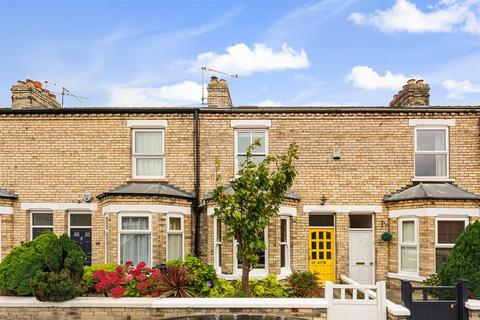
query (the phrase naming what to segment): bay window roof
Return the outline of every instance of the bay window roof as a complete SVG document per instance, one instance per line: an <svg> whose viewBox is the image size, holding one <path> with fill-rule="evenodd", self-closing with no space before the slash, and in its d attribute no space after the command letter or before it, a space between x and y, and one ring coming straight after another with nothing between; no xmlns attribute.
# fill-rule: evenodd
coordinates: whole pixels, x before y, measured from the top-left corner
<svg viewBox="0 0 480 320"><path fill-rule="evenodd" d="M480 200L480 195L465 190L451 183L418 183L404 188L396 192L384 197L384 202L390 202L407 200L428 199L458 200Z"/></svg>

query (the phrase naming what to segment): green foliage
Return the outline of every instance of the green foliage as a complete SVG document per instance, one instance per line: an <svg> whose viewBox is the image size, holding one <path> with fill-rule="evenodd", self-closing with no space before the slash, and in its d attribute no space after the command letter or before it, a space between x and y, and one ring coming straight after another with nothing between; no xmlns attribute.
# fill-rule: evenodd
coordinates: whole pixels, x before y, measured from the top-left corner
<svg viewBox="0 0 480 320"><path fill-rule="evenodd" d="M319 287L319 280L318 276L314 273L306 271L308 272L295 272L290 275L287 280L288 282L288 287L290 296L295 297L300 297L305 298L310 297L314 297L318 291Z"/></svg>
<svg viewBox="0 0 480 320"><path fill-rule="evenodd" d="M214 282L213 286L209 292L209 297L216 298L234 297L237 293L239 288L233 285L236 284L232 281L228 281L224 279L216 279Z"/></svg>
<svg viewBox="0 0 480 320"><path fill-rule="evenodd" d="M428 276L424 282L423 280L423 284L426 286L442 286L441 281L438 275L439 274L433 274L429 276ZM438 290L429 290L429 292L428 292L431 297L436 298L438 297ZM446 291L447 298L449 298L449 293L450 292Z"/></svg>
<svg viewBox="0 0 480 320"><path fill-rule="evenodd" d="M271 298L275 298L288 297L288 292L286 288L279 282L274 274L271 274L261 280L254 279L250 281L250 294L254 297L265 298L269 297Z"/></svg>
<svg viewBox="0 0 480 320"><path fill-rule="evenodd" d="M81 282L82 287L86 289L84 290L92 289L92 292L96 282L93 278L93 273L98 270L103 270L107 272L111 272L116 270L115 269L117 265L115 264L100 264L102 265L90 266L84 266L83 269L84 270Z"/></svg>
<svg viewBox="0 0 480 320"><path fill-rule="evenodd" d="M247 294L249 290L248 273L250 266L254 266L258 261L258 252L265 250L265 245L262 232L268 225L269 219L277 214L280 206L284 200L286 192L290 189L297 174L297 171L293 164L294 160L298 159L298 148L297 144L291 144L286 155L276 156L268 156L261 163L257 164L253 161L252 154L253 149L260 146L260 140L256 140L247 150L247 159L240 167L237 178L231 185L234 193L226 193L224 188L221 184L221 176L217 175L217 187L211 198L217 205L214 215L223 221L229 230L225 235L226 239L234 237L238 244L238 258L243 261L242 290Z"/></svg>
<svg viewBox="0 0 480 320"><path fill-rule="evenodd" d="M260 280L254 279L250 281L250 296L257 297L266 298L268 297L273 298L288 297L288 290L277 280L276 275L272 274ZM229 281L222 279L217 279L215 282L213 287L210 291L209 297L249 297L241 289L241 282L237 281L238 280Z"/></svg>
<svg viewBox="0 0 480 320"><path fill-rule="evenodd" d="M191 254L186 256L184 265L187 267L193 278L189 282L189 286L194 294L197 296L208 296L211 287L213 283L216 278L216 273L213 267L205 263L193 255Z"/></svg>
<svg viewBox="0 0 480 320"><path fill-rule="evenodd" d="M67 269L63 269L59 272L45 272L39 271L31 282L31 286L36 298L41 301L53 301L57 302L71 299L79 295L79 287L71 280L72 276Z"/></svg>
<svg viewBox="0 0 480 320"><path fill-rule="evenodd" d="M0 263L0 290L17 295L34 295L40 299L48 299L48 294L52 293L52 301L57 301L61 297L68 299L72 296L68 292L78 294L78 290L70 290L64 282L68 276L73 286L77 286L83 274L83 265L85 256L81 248L76 245L69 237L65 235L58 237L50 231L43 233L35 239L24 243L20 246L13 249L11 253ZM58 280L61 285L50 288L47 287ZM61 296L56 295L60 293L69 291ZM52 272L59 274L53 277Z"/></svg>
<svg viewBox="0 0 480 320"><path fill-rule="evenodd" d="M188 284L190 289L195 296L210 296L210 290L216 278L216 273L213 267L205 263L193 255L188 253L184 261L180 260L172 260L167 262L167 266L172 267L185 267L192 276Z"/></svg>
<svg viewBox="0 0 480 320"><path fill-rule="evenodd" d="M460 279L468 280L468 286L470 291L477 299L480 298L480 221L476 221L476 222L469 224L462 234L459 237L456 242L452 252L445 263L441 267L438 275L442 285L453 285Z"/></svg>

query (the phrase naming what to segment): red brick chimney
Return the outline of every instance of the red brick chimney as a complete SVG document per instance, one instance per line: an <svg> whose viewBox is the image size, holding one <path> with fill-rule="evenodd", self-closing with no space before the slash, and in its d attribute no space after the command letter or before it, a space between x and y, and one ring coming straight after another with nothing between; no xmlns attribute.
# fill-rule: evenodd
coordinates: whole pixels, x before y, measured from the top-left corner
<svg viewBox="0 0 480 320"><path fill-rule="evenodd" d="M49 90L42 88L42 83L38 81L28 79L25 81L18 81L17 84L13 85L11 89L12 95L12 109L57 109L62 107L56 100L56 95L50 92Z"/></svg>
<svg viewBox="0 0 480 320"><path fill-rule="evenodd" d="M208 106L210 107L229 108L233 106L227 82L224 79L218 80L218 78L212 75L211 82L207 85L208 100L207 98Z"/></svg>
<svg viewBox="0 0 480 320"><path fill-rule="evenodd" d="M429 99L430 95L429 92L430 88L429 84L424 83L424 81L420 79L418 80L410 79L397 94L396 93L390 103L390 107L422 106L421 107L429 106Z"/></svg>

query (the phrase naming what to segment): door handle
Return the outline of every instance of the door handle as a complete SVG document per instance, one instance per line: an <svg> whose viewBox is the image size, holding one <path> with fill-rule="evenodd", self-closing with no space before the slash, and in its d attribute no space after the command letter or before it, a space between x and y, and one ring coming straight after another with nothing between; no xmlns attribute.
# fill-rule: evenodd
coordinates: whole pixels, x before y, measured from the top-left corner
<svg viewBox="0 0 480 320"><path fill-rule="evenodd" d="M356 262L356 265L365 265L365 262Z"/></svg>

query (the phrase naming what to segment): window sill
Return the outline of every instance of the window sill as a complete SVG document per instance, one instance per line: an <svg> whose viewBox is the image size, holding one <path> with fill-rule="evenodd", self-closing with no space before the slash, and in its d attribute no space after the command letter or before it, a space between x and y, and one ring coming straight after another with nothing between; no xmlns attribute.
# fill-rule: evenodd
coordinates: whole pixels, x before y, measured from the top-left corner
<svg viewBox="0 0 480 320"><path fill-rule="evenodd" d="M411 179L411 181L418 182L453 182L456 180L454 179L443 177L415 177Z"/></svg>
<svg viewBox="0 0 480 320"><path fill-rule="evenodd" d="M403 280L420 282L424 282L426 279L426 277L420 276L415 274L401 273L390 273L390 271L387 275L387 277L395 279Z"/></svg>
<svg viewBox="0 0 480 320"><path fill-rule="evenodd" d="M138 178L130 178L125 180L128 182L163 182L168 183L168 179L164 178L140 178L136 177Z"/></svg>

